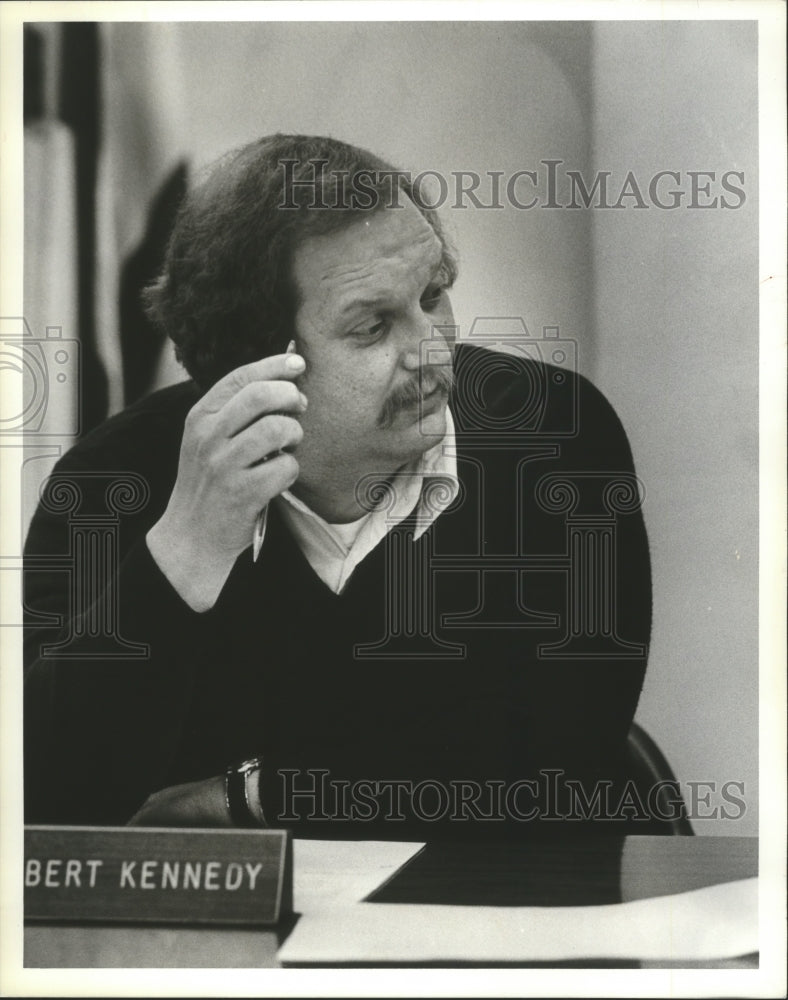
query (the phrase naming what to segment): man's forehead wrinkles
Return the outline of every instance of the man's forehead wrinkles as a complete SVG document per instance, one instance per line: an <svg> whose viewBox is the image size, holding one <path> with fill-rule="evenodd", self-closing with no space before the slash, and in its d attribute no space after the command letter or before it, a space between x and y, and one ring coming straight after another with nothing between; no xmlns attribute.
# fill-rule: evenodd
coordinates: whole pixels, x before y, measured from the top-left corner
<svg viewBox="0 0 788 1000"><path fill-rule="evenodd" d="M423 247L425 252L429 253L434 260L443 256L444 248L439 238L432 228L426 223L427 229L418 237L411 244L414 249L419 249Z"/></svg>
<svg viewBox="0 0 788 1000"><path fill-rule="evenodd" d="M392 308L405 296L420 294L445 263L446 249L443 242L428 221L414 209L407 217L388 209L374 218L357 222L330 235L312 237L305 241L296 257L294 268L297 282L302 290L302 304L311 312L318 310L338 324L352 312L384 304Z"/></svg>
<svg viewBox="0 0 788 1000"><path fill-rule="evenodd" d="M370 258L362 262L342 260L324 267L319 277L319 282L357 278L362 279L367 276L373 276L381 263L385 266L393 265L400 268L434 267L443 257L443 247L435 236L434 246L430 246L431 253L424 252L428 249L424 244L434 242L429 238L435 234L430 233L426 238L421 238L409 244L399 244L392 248L375 249Z"/></svg>
<svg viewBox="0 0 788 1000"><path fill-rule="evenodd" d="M362 280L366 277L375 274L377 260L360 263L354 263L340 262L329 266L322 271L318 279L321 284L327 284L339 280ZM387 258L377 258L382 260Z"/></svg>
<svg viewBox="0 0 788 1000"><path fill-rule="evenodd" d="M377 254L369 260L361 262L340 261L323 268L317 282L326 289L332 285L339 284L351 286L386 275L397 275L402 278L412 275L420 277L422 270L427 278L438 268L443 258L443 248L438 244L435 252L428 255L414 252L412 247L407 251L400 250L391 254Z"/></svg>

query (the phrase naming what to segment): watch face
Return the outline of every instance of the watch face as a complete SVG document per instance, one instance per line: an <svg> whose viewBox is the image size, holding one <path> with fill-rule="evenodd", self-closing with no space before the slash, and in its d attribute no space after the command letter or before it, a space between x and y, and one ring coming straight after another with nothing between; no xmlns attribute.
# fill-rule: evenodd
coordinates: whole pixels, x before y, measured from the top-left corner
<svg viewBox="0 0 788 1000"><path fill-rule="evenodd" d="M252 771L261 767L262 763L262 758L253 758L246 760L237 766L237 770L242 773L247 773Z"/></svg>

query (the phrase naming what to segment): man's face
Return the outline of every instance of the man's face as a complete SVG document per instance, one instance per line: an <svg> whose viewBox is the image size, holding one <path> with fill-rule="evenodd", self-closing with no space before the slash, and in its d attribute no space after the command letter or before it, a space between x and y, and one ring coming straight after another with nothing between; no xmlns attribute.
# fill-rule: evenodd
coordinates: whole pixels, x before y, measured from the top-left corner
<svg viewBox="0 0 788 1000"><path fill-rule="evenodd" d="M434 328L453 325L442 246L432 228L411 202L399 207L390 207L366 214L338 231L306 239L295 253L293 271L300 302L295 323L297 348L307 361L306 373L298 382L310 403L301 420L305 434L297 453L305 476L331 462L350 471L389 472L408 462L441 440L446 431L446 407L451 366L450 335Z"/></svg>

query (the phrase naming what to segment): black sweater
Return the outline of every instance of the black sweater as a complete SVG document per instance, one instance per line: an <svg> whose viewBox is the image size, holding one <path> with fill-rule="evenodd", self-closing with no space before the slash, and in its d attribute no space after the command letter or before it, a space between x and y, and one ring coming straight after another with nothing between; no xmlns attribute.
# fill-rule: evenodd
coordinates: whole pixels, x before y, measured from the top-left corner
<svg viewBox="0 0 788 1000"><path fill-rule="evenodd" d="M374 809L358 807L352 823L318 818L336 812L338 800L286 799L288 785L303 789L319 779L349 781L345 807L377 781L491 782L512 783L554 768L585 782L621 778L622 751L643 683L651 615L649 553L640 506L619 502L633 478L631 453L620 423L604 397L587 380L535 362L506 360L475 347L459 347L456 358L457 385L450 402L457 430L459 497L415 543L411 519L396 527L358 567L343 593L337 596L316 576L273 506L259 562L242 552L213 610L198 615L182 601L149 555L144 535L162 514L174 483L184 420L199 394L191 382L165 389L112 418L59 461L31 525L26 548L25 781L27 822L121 824L158 788L219 774L234 759L261 754L265 762L264 801L268 817L308 835L418 836L424 812L439 812L441 793L427 787L415 820L404 798L404 820L366 820ZM131 485L108 493L108 484L120 479Z"/></svg>

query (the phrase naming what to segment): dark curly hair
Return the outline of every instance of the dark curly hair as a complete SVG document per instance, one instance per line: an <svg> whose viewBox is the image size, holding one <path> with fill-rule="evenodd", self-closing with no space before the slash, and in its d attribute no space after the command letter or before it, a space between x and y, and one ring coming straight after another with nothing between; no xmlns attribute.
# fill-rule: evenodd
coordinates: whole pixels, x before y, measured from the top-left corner
<svg viewBox="0 0 788 1000"><path fill-rule="evenodd" d="M328 137L276 134L262 138L222 157L181 205L169 244L161 276L142 293L147 314L175 343L176 356L199 386L205 390L236 367L284 350L293 335L297 296L291 277L293 253L306 237L339 229L364 211L376 210L390 203L400 190L411 199L441 240L449 282L456 276L456 264L435 211L428 207L409 177L363 149ZM353 199L344 187L347 179L362 176L366 197Z"/></svg>

